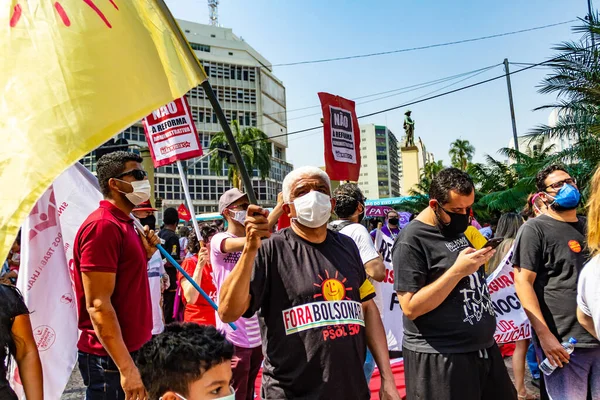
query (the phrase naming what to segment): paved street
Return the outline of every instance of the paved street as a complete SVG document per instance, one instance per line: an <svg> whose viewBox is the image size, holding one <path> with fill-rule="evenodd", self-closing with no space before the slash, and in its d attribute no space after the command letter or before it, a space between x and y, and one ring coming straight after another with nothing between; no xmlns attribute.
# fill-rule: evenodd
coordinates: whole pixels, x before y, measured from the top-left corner
<svg viewBox="0 0 600 400"><path fill-rule="evenodd" d="M77 366L76 366L69 382L66 389L61 398L61 400L70 400L83 399L85 395L85 388L81 379ZM527 370L526 382L527 388L529 392L535 394L539 394L539 390L532 385L531 384L531 376ZM513 379L512 363L512 359L512 357L505 358L505 363L509 372L509 373Z"/></svg>

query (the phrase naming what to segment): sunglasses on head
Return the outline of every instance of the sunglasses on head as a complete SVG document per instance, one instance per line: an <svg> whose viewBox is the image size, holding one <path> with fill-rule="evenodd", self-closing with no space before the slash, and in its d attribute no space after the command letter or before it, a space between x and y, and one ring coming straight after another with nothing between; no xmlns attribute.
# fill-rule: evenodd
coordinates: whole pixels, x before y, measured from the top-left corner
<svg viewBox="0 0 600 400"><path fill-rule="evenodd" d="M127 171L120 174L115 177L113 177L118 179L128 175L133 176L137 181L142 180L147 176L147 172L145 170L137 169L132 169L134 170Z"/></svg>
<svg viewBox="0 0 600 400"><path fill-rule="evenodd" d="M546 189L550 188L550 187L554 189L559 189L563 187L565 185L563 184L576 185L576 180L573 178L566 178L568 179L561 180L557 182L551 184L546 187Z"/></svg>

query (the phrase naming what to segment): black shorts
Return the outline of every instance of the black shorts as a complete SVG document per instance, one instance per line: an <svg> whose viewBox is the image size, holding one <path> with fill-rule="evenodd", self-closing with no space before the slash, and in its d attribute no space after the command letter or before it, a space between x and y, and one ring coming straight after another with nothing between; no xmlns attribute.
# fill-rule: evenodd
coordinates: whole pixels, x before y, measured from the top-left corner
<svg viewBox="0 0 600 400"><path fill-rule="evenodd" d="M455 353L447 354L414 352L405 348L403 350L407 395L406 400L427 399L425 400L517 400L517 393L509 376L498 347L496 344L485 350L468 353Z"/></svg>

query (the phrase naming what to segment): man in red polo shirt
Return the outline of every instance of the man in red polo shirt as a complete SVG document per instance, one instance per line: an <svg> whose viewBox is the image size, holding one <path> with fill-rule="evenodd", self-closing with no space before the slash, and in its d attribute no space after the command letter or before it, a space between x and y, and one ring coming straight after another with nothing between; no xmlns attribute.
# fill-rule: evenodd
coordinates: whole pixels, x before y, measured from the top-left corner
<svg viewBox="0 0 600 400"><path fill-rule="evenodd" d="M87 400L145 400L147 395L139 373L134 363L135 353L151 338L152 324L151 300L146 272L148 260L156 250L159 238L146 226L146 239L138 234L129 215L135 206L150 198L150 185L141 164L142 158L137 154L120 151L106 154L97 161L97 176L104 199L97 210L90 214L77 233L74 245L74 281L78 307L78 326L81 332L78 344L79 354L78 358L79 368L85 385Z"/></svg>

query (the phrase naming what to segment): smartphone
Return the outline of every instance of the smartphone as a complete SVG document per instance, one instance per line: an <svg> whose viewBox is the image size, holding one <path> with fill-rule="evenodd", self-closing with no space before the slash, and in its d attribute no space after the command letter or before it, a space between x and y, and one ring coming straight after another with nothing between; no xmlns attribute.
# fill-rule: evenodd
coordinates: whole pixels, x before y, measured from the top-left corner
<svg viewBox="0 0 600 400"><path fill-rule="evenodd" d="M487 241L483 248L489 248L487 247L494 249L500 245L503 242L504 238L500 237L498 238L494 238Z"/></svg>

